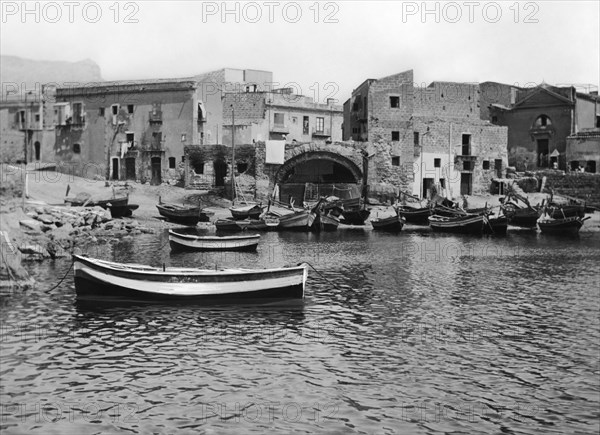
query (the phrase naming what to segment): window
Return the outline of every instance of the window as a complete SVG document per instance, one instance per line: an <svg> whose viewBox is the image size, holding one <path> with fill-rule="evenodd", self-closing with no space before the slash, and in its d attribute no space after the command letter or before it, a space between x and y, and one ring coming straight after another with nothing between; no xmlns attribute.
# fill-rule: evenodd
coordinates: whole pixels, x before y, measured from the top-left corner
<svg viewBox="0 0 600 435"><path fill-rule="evenodd" d="M445 179L444 178L440 178L439 183L440 181L440 185L443 189L444 188L446 187L445 183Z"/></svg>
<svg viewBox="0 0 600 435"><path fill-rule="evenodd" d="M111 107L112 114L114 115L118 115L119 107L119 105L117 104L113 104Z"/></svg>
<svg viewBox="0 0 600 435"><path fill-rule="evenodd" d="M240 162L242 163L236 163L237 172L240 173L240 174L245 172L248 168L248 163L244 162Z"/></svg>
<svg viewBox="0 0 600 435"><path fill-rule="evenodd" d="M322 117L317 117L316 120L316 131L322 133L324 130L324 118Z"/></svg>
<svg viewBox="0 0 600 435"><path fill-rule="evenodd" d="M175 157L169 157L168 161L169 163L169 168L171 169L175 169L176 167L176 161Z"/></svg>
<svg viewBox="0 0 600 435"><path fill-rule="evenodd" d="M128 132L126 134L126 142L128 142L132 147L134 144L134 133Z"/></svg>
<svg viewBox="0 0 600 435"><path fill-rule="evenodd" d="M307 135L308 133L309 135L309 118L308 116L304 116L303 119L303 134Z"/></svg>
<svg viewBox="0 0 600 435"><path fill-rule="evenodd" d="M84 124L83 104L81 103L73 103L72 108L73 106L72 123L75 125L80 125Z"/></svg>
<svg viewBox="0 0 600 435"><path fill-rule="evenodd" d="M596 128L600 128L600 115L596 115Z"/></svg>
<svg viewBox="0 0 600 435"><path fill-rule="evenodd" d="M38 114L36 114L35 117L35 122L38 123L39 123L40 119L40 115Z"/></svg>
<svg viewBox="0 0 600 435"><path fill-rule="evenodd" d="M133 114L134 112L134 105L131 104L127 106L127 109L129 114Z"/></svg>
<svg viewBox="0 0 600 435"><path fill-rule="evenodd" d="M497 123L498 121L498 117L496 116L492 116L492 123Z"/></svg>
<svg viewBox="0 0 600 435"><path fill-rule="evenodd" d="M471 153L471 135L469 134L462 134L462 155L470 155Z"/></svg>
<svg viewBox="0 0 600 435"><path fill-rule="evenodd" d="M393 108L399 108L400 106L400 98L397 96L391 96L390 99L390 107Z"/></svg>
<svg viewBox="0 0 600 435"><path fill-rule="evenodd" d="M79 143L74 143L73 146L73 153L76 154L80 154L81 152L81 147Z"/></svg>
<svg viewBox="0 0 600 435"><path fill-rule="evenodd" d="M419 132L415 132L413 133L414 145L418 146L420 143Z"/></svg>
<svg viewBox="0 0 600 435"><path fill-rule="evenodd" d="M274 113L274 124L276 125L283 126L284 124L284 114L282 113Z"/></svg>
<svg viewBox="0 0 600 435"><path fill-rule="evenodd" d="M153 132L152 135L152 147L155 149L159 149L161 148L162 140L162 132Z"/></svg>
<svg viewBox="0 0 600 435"><path fill-rule="evenodd" d="M100 107L99 110L99 115L100 117L104 117L105 115L105 109L104 107Z"/></svg>
<svg viewBox="0 0 600 435"><path fill-rule="evenodd" d="M441 166L441 158L435 158L434 161L434 167L436 168L440 168Z"/></svg>
<svg viewBox="0 0 600 435"><path fill-rule="evenodd" d="M552 123L550 119L547 115L541 115L536 118L536 119L534 123L534 128L544 128L548 126L552 125Z"/></svg>
<svg viewBox="0 0 600 435"><path fill-rule="evenodd" d="M490 162L487 160L483 160L482 165L482 169L487 170L491 169L490 168Z"/></svg>
<svg viewBox="0 0 600 435"><path fill-rule="evenodd" d="M399 141L400 139L400 135L399 131L392 131L391 134L391 140L394 141Z"/></svg>
<svg viewBox="0 0 600 435"><path fill-rule="evenodd" d="M400 166L400 158L399 156L396 156L392 157L392 166Z"/></svg>
<svg viewBox="0 0 600 435"><path fill-rule="evenodd" d="M471 162L467 160L468 161L463 161L463 170L468 171L472 170L471 169Z"/></svg>

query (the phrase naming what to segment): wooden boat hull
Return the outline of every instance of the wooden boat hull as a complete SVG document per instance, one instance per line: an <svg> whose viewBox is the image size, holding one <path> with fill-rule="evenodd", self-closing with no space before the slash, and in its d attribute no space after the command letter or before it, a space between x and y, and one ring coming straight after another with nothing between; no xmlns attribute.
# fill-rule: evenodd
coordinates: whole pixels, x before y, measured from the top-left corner
<svg viewBox="0 0 600 435"><path fill-rule="evenodd" d="M586 218L582 218L578 216L574 216L563 219L554 219L544 216L538 220L537 224L542 233L558 235L573 235L578 233Z"/></svg>
<svg viewBox="0 0 600 435"><path fill-rule="evenodd" d="M340 221L337 217L333 216L320 214L315 217L312 228L313 230L318 232L321 231L336 231L339 225Z"/></svg>
<svg viewBox="0 0 600 435"><path fill-rule="evenodd" d="M217 301L232 302L269 299L300 299L304 297L305 285L309 269L306 264L294 267L273 269L255 270L244 269L212 270L177 268L155 268L146 266L115 263L74 255L74 276L76 292L79 299L109 298L118 300L151 301Z"/></svg>
<svg viewBox="0 0 600 435"><path fill-rule="evenodd" d="M562 219L572 217L585 217L585 206L581 205L563 205L565 206L557 205L553 205L546 208L546 213L550 218L555 219Z"/></svg>
<svg viewBox="0 0 600 435"><path fill-rule="evenodd" d="M488 221L484 220L483 231L484 234L506 234L508 227L508 218L505 216L488 216L486 220Z"/></svg>
<svg viewBox="0 0 600 435"><path fill-rule="evenodd" d="M304 231L309 231L313 224L316 217L316 214L307 210L303 210L285 215L280 217L279 229L285 230Z"/></svg>
<svg viewBox="0 0 600 435"><path fill-rule="evenodd" d="M229 209L232 215L233 219L237 220L250 219L258 219L262 213L262 207L256 204L257 205L235 206Z"/></svg>
<svg viewBox="0 0 600 435"><path fill-rule="evenodd" d="M411 224L418 225L429 225L429 221L428 219L431 213L429 207L421 208L417 208L402 206L397 208L398 214L404 218L406 222Z"/></svg>
<svg viewBox="0 0 600 435"><path fill-rule="evenodd" d="M239 232L245 230L249 226L250 222L249 220L234 220L235 219L231 218L226 219L219 219L215 221L216 230L220 231L235 232Z"/></svg>
<svg viewBox="0 0 600 435"><path fill-rule="evenodd" d="M113 218L128 217L132 216L134 210L138 209L140 205L134 204L130 204L122 206L114 206L112 205L108 207L110 211L112 219Z"/></svg>
<svg viewBox="0 0 600 435"><path fill-rule="evenodd" d="M169 233L169 240L171 248L175 250L220 251L256 251L260 239L260 235L226 236L199 236L180 234L170 230Z"/></svg>
<svg viewBox="0 0 600 435"><path fill-rule="evenodd" d="M103 200L95 201L90 201L86 203L85 201L79 201L74 199L70 199L66 198L64 203L68 203L74 206L83 206L85 203L87 207L91 207L98 206L107 209L109 204L116 207L119 206L127 206L129 197L121 197Z"/></svg>
<svg viewBox="0 0 600 435"><path fill-rule="evenodd" d="M401 216L392 216L390 217L381 219L377 219L371 220L371 224L374 230L393 232L397 232L401 231L405 222Z"/></svg>
<svg viewBox="0 0 600 435"><path fill-rule="evenodd" d="M471 215L455 217L450 217L435 215L429 217L429 224L432 230L436 232L458 233L469 234L481 234L483 230L484 220L484 215Z"/></svg>
<svg viewBox="0 0 600 435"><path fill-rule="evenodd" d="M341 221L341 222L348 225L364 225L366 221L370 215L370 211L366 209L347 210L345 208L342 214L343 219Z"/></svg>
<svg viewBox="0 0 600 435"><path fill-rule="evenodd" d="M202 211L201 207L189 207L160 204L156 206L160 215L164 217L169 221L185 225L195 225L199 222L209 222L210 218L208 214Z"/></svg>

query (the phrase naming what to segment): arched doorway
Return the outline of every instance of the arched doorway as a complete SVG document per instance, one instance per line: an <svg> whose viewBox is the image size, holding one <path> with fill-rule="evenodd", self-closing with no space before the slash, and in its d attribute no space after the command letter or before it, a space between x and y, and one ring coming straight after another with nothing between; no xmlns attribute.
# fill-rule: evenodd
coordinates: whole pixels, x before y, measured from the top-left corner
<svg viewBox="0 0 600 435"><path fill-rule="evenodd" d="M34 148L35 160L38 161L40 160L41 156L41 145L39 141L36 141L34 144Z"/></svg>
<svg viewBox="0 0 600 435"><path fill-rule="evenodd" d="M219 159L215 160L213 164L215 180L215 187L221 187L225 185L225 178L227 174L228 166L224 160Z"/></svg>
<svg viewBox="0 0 600 435"><path fill-rule="evenodd" d="M279 200L287 204L292 198L296 204L300 204L304 201L313 201L324 196L334 196L344 199L360 197L361 193L363 174L359 167L351 160L341 155L325 151L314 151L300 154L286 161L280 168L275 177L275 182L279 187Z"/></svg>

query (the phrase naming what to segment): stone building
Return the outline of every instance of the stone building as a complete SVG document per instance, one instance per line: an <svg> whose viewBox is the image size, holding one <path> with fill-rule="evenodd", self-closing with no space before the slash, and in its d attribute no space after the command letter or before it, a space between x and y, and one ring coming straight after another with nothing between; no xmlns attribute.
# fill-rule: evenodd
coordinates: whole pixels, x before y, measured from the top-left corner
<svg viewBox="0 0 600 435"><path fill-rule="evenodd" d="M567 137L566 156L569 171L576 171L592 173L598 173L600 166L600 121L598 121L597 128L579 132Z"/></svg>
<svg viewBox="0 0 600 435"><path fill-rule="evenodd" d="M54 90L48 86L40 89L5 95L0 99L0 158L2 162L12 163L53 162L54 158L53 148L54 142L54 114L53 110Z"/></svg>
<svg viewBox="0 0 600 435"><path fill-rule="evenodd" d="M269 91L227 93L224 97L223 111L224 125L224 144L231 144L232 114L232 108L235 108L235 143L240 144L250 144L257 141L276 140L283 140L287 142L342 141L342 130L343 112L341 106L333 104L333 100L329 100L327 104L315 103L311 97L293 94L291 87Z"/></svg>
<svg viewBox="0 0 600 435"><path fill-rule="evenodd" d="M600 115L598 94L579 92L574 86L560 87L543 84L532 88L515 88L513 98L508 102L489 104L489 119L494 124L508 127L508 153L509 165L515 166L517 170L532 170L546 168L568 169L567 142L568 137L586 129L593 129L598 123Z"/></svg>
<svg viewBox="0 0 600 435"><path fill-rule="evenodd" d="M208 146L221 144L223 140L223 97L225 93L250 87L269 86L273 73L253 70L222 69L190 78L103 82L80 87L57 88L55 157L62 166L70 166L69 170L89 178L99 177L117 180L128 179L157 184L164 182L182 182L187 165L183 163L186 146ZM215 177L221 180L227 171L227 165L223 161L206 168L208 172L218 172ZM194 169L203 175L205 168L197 164Z"/></svg>
<svg viewBox="0 0 600 435"><path fill-rule="evenodd" d="M490 121L480 120L480 90L478 84L447 82L434 82L426 87L415 87L413 80L413 70L375 80L370 78L353 91L351 99L344 104L344 138L386 144L391 151L391 164L395 166L406 166L412 168L412 183L404 188L418 197L426 197L433 187L448 197L455 197L461 194L475 194L489 192L492 178L502 177L507 164L507 128L491 125Z"/></svg>

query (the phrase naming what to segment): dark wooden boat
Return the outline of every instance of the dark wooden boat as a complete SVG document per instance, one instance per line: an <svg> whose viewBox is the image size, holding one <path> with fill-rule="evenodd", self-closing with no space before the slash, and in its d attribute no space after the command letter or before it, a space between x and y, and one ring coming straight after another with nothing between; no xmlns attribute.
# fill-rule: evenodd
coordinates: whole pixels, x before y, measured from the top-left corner
<svg viewBox="0 0 600 435"><path fill-rule="evenodd" d="M397 209L398 214L403 217L406 221L408 223L416 225L429 225L429 221L428 219L431 214L431 209L428 207L417 208L409 206L398 206Z"/></svg>
<svg viewBox="0 0 600 435"><path fill-rule="evenodd" d="M539 217L539 212L537 208L530 207L524 208L520 208L514 204L507 204L502 207L503 214L508 218L508 223L512 226L516 226L524 228L535 228Z"/></svg>
<svg viewBox="0 0 600 435"><path fill-rule="evenodd" d="M372 226L374 230L393 232L397 232L401 231L404 225L405 221L400 215L396 215L385 218L375 219L370 220Z"/></svg>
<svg viewBox="0 0 600 435"><path fill-rule="evenodd" d="M216 230L220 231L235 232L239 232L244 230L248 227L250 223L250 219L240 220L236 220L232 218L228 218L224 219L219 219L215 221Z"/></svg>
<svg viewBox="0 0 600 435"><path fill-rule="evenodd" d="M365 201L361 198L350 198L352 199L341 200L340 204L343 209L341 223L348 225L364 225L366 220L370 217L370 211L366 208Z"/></svg>
<svg viewBox="0 0 600 435"><path fill-rule="evenodd" d="M133 213L133 211L139 208L139 205L135 204L126 204L128 205L121 206L109 205L108 207L110 211L112 218L131 217Z"/></svg>
<svg viewBox="0 0 600 435"><path fill-rule="evenodd" d="M233 219L239 220L248 219L259 219L259 218L263 211L263 209L261 205L254 203L250 204L243 204L235 206L230 207L230 211L232 215Z"/></svg>
<svg viewBox="0 0 600 435"><path fill-rule="evenodd" d="M502 234L506 234L508 227L508 218L503 215L498 216L492 215L487 215L484 220L483 231L484 234L495 234L497 235Z"/></svg>
<svg viewBox="0 0 600 435"><path fill-rule="evenodd" d="M340 223L340 219L336 217L329 214L317 214L313 223L312 229L317 232L324 231L336 231Z"/></svg>
<svg viewBox="0 0 600 435"><path fill-rule="evenodd" d="M118 197L110 199L100 200L82 200L74 198L65 198L65 203L69 203L73 206L82 206L84 205L90 207L98 206L106 209L110 206L126 206L128 203L128 196L123 197Z"/></svg>
<svg viewBox="0 0 600 435"><path fill-rule="evenodd" d="M208 222L212 213L208 213L202 210L201 206L189 206L163 203L156 206L161 216L165 217L168 221L186 225L195 225L199 222Z"/></svg>
<svg viewBox="0 0 600 435"><path fill-rule="evenodd" d="M590 217L573 216L565 218L555 219L548 215L544 215L539 218L537 223L542 233L557 235L573 235L578 233L585 220L590 219Z"/></svg>
<svg viewBox="0 0 600 435"><path fill-rule="evenodd" d="M485 216L483 215L469 215L449 217L445 216L434 215L429 217L429 224L433 231L440 232L475 234L482 234Z"/></svg>
<svg viewBox="0 0 600 435"><path fill-rule="evenodd" d="M545 212L548 216L553 219L562 219L570 217L585 217L585 205L564 205L552 203L545 207ZM542 209L539 214L545 213Z"/></svg>
<svg viewBox="0 0 600 435"><path fill-rule="evenodd" d="M217 270L192 268L154 267L144 265L116 263L73 254L74 262L74 280L78 299L111 299L117 301L182 301L187 303L196 301L245 302L255 300L260 301L303 298L309 267L305 264L293 267L265 269L229 269Z"/></svg>
<svg viewBox="0 0 600 435"><path fill-rule="evenodd" d="M170 245L173 250L178 250L219 251L256 251L260 238L259 234L251 235L225 236L199 236L188 234L181 234L169 229L169 239Z"/></svg>

